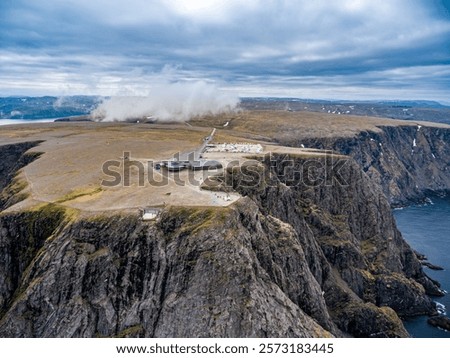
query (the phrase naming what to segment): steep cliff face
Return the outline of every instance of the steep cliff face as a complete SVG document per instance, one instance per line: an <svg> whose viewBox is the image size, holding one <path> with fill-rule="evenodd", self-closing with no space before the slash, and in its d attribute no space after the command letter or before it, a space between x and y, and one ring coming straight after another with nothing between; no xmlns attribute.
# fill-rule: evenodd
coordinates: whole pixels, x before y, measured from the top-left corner
<svg viewBox="0 0 450 358"><path fill-rule="evenodd" d="M355 335L370 335L383 332L362 331L346 324L353 311L363 307L377 310L373 305L392 308L400 315L409 315L430 313L434 311L434 305L424 293L442 295L439 289L423 272L419 262L396 228L389 204L381 191L361 170L354 160L334 157L322 158L293 158L282 154L265 158L264 164L232 173L233 181L229 183L256 202L263 213L275 216L293 227L302 243L311 271L324 290L325 298L331 314L340 328ZM250 178L266 178L257 186L247 186L244 190L242 183ZM311 168L315 168L316 172L311 179Z"/></svg>
<svg viewBox="0 0 450 358"><path fill-rule="evenodd" d="M325 149L331 149L354 158L373 181L381 186L390 203L394 205L403 205L413 201L420 201L424 200L428 192L447 192L450 187L450 129L445 128L422 126L380 126L381 132L362 132L354 137L338 138L306 138L293 142L285 143L297 146L301 144L310 147Z"/></svg>
<svg viewBox="0 0 450 358"><path fill-rule="evenodd" d="M41 142L35 141L8 145L0 146L0 211L24 199L24 195L18 194L27 185L19 181L15 178L19 170L40 156L40 152L29 153L25 153L30 149L36 146Z"/></svg>
<svg viewBox="0 0 450 358"><path fill-rule="evenodd" d="M258 336L285 337L326 336L330 334L300 308L296 302L314 297L307 306L331 330L336 330L328 315L320 287L309 272L302 250L292 229L273 218L255 218L256 205L249 202L232 209L193 209L173 208L165 212L159 224L148 224L133 216L97 217L61 224L43 243L26 270L20 270L20 280L12 280L7 293L2 292L3 311L0 323L0 335L4 337L56 337L129 336L164 337L225 337ZM8 263L1 268L2 275L10 276L14 266L23 260L21 251L12 249L13 242L27 241L29 233L16 231L22 224L16 214L2 215L0 223L2 255ZM274 258L261 263L257 254L268 250ZM243 224L241 215L252 221L249 229Z"/></svg>
<svg viewBox="0 0 450 358"><path fill-rule="evenodd" d="M27 268L35 257L43 247L45 242L61 224L64 216L62 209L52 205L48 205L38 210L11 214L7 220L3 220L4 216L0 216L1 225L0 232L0 295L0 312L5 310L10 302L15 299L13 296L22 279L22 277Z"/></svg>
<svg viewBox="0 0 450 358"><path fill-rule="evenodd" d="M402 337L407 335L398 316L434 312L434 305L424 291L438 288L423 274L420 264L395 227L388 202L355 162L344 158L341 166L328 157L293 157L276 155L271 158L259 158L242 169L230 169L223 180L246 197L228 208L165 208L158 223L143 222L134 215L94 216L79 215L63 207L50 204L25 212L0 214L0 276L3 280L0 286L0 337L81 337L104 336L179 337L282 337L361 336ZM340 181L330 183L325 179L330 177Z"/></svg>

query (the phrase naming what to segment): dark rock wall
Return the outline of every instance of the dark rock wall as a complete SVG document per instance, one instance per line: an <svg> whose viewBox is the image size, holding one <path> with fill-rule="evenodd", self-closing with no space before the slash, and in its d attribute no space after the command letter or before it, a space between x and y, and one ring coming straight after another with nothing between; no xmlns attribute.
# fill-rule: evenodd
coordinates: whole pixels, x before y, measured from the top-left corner
<svg viewBox="0 0 450 358"><path fill-rule="evenodd" d="M23 184L15 180L15 178L19 170L27 165L39 157L42 154L38 152L27 153L28 150L36 146L41 142L35 141L8 145L0 146L0 211L24 199L24 196L18 193L24 188Z"/></svg>
<svg viewBox="0 0 450 358"><path fill-rule="evenodd" d="M306 157L301 159L282 155L276 155L264 158L263 165L245 169L241 172L229 170L229 184L251 198L259 206L262 213L276 217L292 227L297 234L307 258L309 267L315 278L322 288L330 312L341 329L355 335L372 335L376 332L349 331L339 317L347 317L346 311L362 305L366 309L374 310L376 306L390 307L402 316L431 313L436 309L431 300L425 293L432 294L439 292L438 287L423 273L421 265L414 253L396 228L389 204L378 186L374 184L353 160L333 157L323 158ZM316 178L341 178L342 183L319 181L317 185L311 185L310 181L302 179L308 177L312 162L317 169ZM260 179L264 178L262 184L242 189L242 183L251 177ZM344 165L334 165L339 161L343 161Z"/></svg>
<svg viewBox="0 0 450 358"><path fill-rule="evenodd" d="M0 321L0 337L81 337L104 336L181 337L317 337L331 335L401 337L407 335L397 315L433 312L434 306L417 280L426 279L416 258L395 228L388 203L353 161L340 169L342 177L350 182L347 186L312 187L287 185L279 174L281 157L270 163L262 162L249 169L251 173L268 173L268 180L241 187L241 171L233 173L234 184L247 196L230 208L167 208L158 223L145 223L134 216L76 218L56 206L45 206L26 213L3 213L0 217L0 238L1 256L8 264L0 265L1 277L11 277L8 289L1 291L2 311ZM294 169L303 170L305 159L294 158ZM23 251L31 242L38 242L29 253ZM32 222L36 231L20 229ZM325 160L324 169L330 164Z"/></svg>
<svg viewBox="0 0 450 358"><path fill-rule="evenodd" d="M380 185L389 202L395 206L407 204L411 202L424 200L428 192L447 192L450 187L450 129L436 127L416 126L397 126L389 127L381 127L382 132L363 132L352 138L328 138L300 139L295 142L290 142L285 144L298 146L302 144L308 147L324 149L331 149L354 158L372 180ZM278 139L283 142L282 138Z"/></svg>
<svg viewBox="0 0 450 358"><path fill-rule="evenodd" d="M257 207L250 202L240 208L228 209L183 209L173 208L167 211L159 224L148 224L133 216L83 219L63 224L48 238L15 284L15 294L2 294L4 304L0 324L0 337L82 337L105 336L187 337L311 337L330 336L328 332L298 306L297 302L314 297L307 305L310 312L331 330L337 330L328 315L320 287L309 272L302 249L291 228L274 219L252 217ZM14 237L3 228L22 224L14 215L3 215L0 220L2 257L9 257L12 262L21 261L20 251L8 250L11 241L26 241L29 233L17 233ZM249 228L242 224L241 215L253 221ZM1 276L11 275L2 267Z"/></svg>
<svg viewBox="0 0 450 358"><path fill-rule="evenodd" d="M25 142L23 143L7 145L0 146L0 192L6 188L12 179L19 169L27 165L34 159L33 155L25 154L28 150L38 145L41 142Z"/></svg>
<svg viewBox="0 0 450 358"><path fill-rule="evenodd" d="M355 158L276 156L258 159L242 170L230 170L224 177L226 183L245 197L229 208L167 208L158 223L145 223L134 215L81 217L61 206L46 205L24 212L0 212L0 336L5 337L317 337L325 336L392 337L408 336L398 316L434 313L435 306L427 294L441 294L436 283L428 279L415 255L396 228L389 206L422 199L428 190L445 191L450 187L449 164L449 131L441 128L387 127L380 133L362 133L356 138L301 140L296 143L335 150ZM25 153L33 145L1 146L0 186L3 209L11 204L7 195L14 195L14 179L17 171L34 158Z"/></svg>

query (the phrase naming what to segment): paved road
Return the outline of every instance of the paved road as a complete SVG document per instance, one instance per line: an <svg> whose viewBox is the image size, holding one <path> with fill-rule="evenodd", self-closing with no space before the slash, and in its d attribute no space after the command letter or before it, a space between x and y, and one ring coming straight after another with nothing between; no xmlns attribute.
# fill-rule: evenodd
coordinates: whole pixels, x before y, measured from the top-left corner
<svg viewBox="0 0 450 358"><path fill-rule="evenodd" d="M206 149L207 146L213 138L215 134L216 130L214 127L210 135L205 138L201 146L196 149L193 151L183 152L179 154L179 158L177 158L181 161L198 160L199 160Z"/></svg>

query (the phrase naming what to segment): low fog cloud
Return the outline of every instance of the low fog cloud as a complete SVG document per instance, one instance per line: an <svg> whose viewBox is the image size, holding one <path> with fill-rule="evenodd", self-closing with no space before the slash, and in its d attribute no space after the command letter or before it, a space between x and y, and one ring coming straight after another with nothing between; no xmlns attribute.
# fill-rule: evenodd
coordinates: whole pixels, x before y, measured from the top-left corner
<svg viewBox="0 0 450 358"><path fill-rule="evenodd" d="M233 94L222 91L212 84L200 81L194 83L189 82L169 83L156 86L152 88L148 96L117 96L107 99L103 102L91 113L95 120L102 121L125 121L131 119L150 118L160 121L186 121L196 116L208 114L217 114L234 110L239 102L238 96Z"/></svg>

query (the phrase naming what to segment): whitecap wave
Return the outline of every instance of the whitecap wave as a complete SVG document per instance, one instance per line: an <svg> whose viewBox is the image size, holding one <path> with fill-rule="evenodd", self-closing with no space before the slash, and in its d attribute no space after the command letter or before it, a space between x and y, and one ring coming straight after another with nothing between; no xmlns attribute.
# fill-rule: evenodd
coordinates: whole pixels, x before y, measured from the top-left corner
<svg viewBox="0 0 450 358"><path fill-rule="evenodd" d="M431 198L426 197L425 200L426 203L430 205L434 205L434 203Z"/></svg>
<svg viewBox="0 0 450 358"><path fill-rule="evenodd" d="M435 301L437 312L442 315L446 315L446 306L439 302L437 302Z"/></svg>

